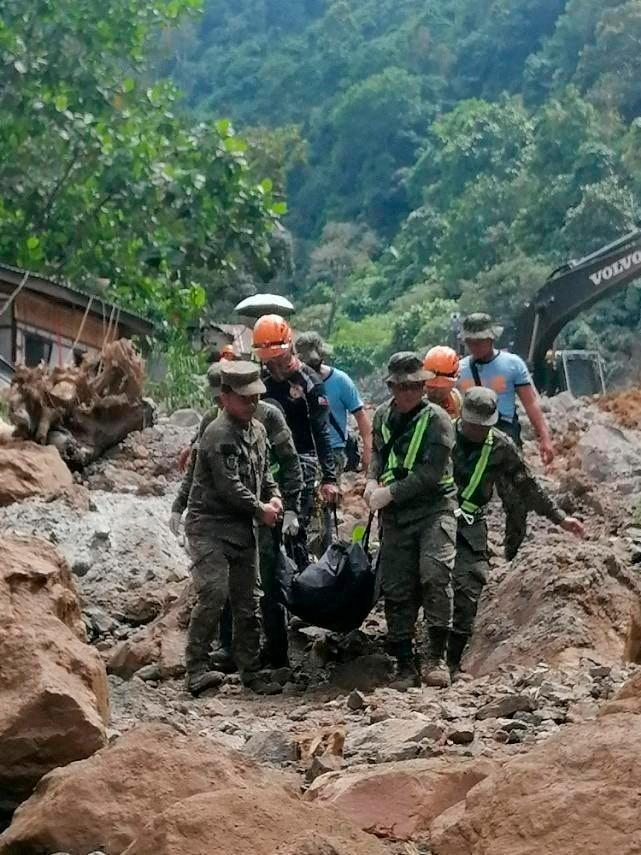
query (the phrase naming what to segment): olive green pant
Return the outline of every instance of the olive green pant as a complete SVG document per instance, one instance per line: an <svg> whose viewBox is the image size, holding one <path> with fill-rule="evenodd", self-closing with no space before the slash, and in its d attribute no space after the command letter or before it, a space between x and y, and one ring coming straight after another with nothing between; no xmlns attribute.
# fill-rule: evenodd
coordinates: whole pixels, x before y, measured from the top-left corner
<svg viewBox="0 0 641 855"><path fill-rule="evenodd" d="M241 673L258 669L260 665L260 625L258 613L257 569L258 559L256 542L250 546L240 546L211 535L191 534L189 538L189 548L193 561L191 569L196 602L192 612L187 636L186 663L188 673L192 673L207 665L211 646L217 634L222 611L228 596L231 604L233 624L233 655Z"/></svg>
<svg viewBox="0 0 641 855"><path fill-rule="evenodd" d="M480 598L488 577L489 567L489 556L487 546L487 526L485 520L480 519L470 526L463 521L459 522L457 537L457 553L452 580L454 601L452 629L456 633L469 636L472 632Z"/></svg>
<svg viewBox="0 0 641 855"><path fill-rule="evenodd" d="M383 526L380 562L389 643L394 643L413 639L419 611L422 606L427 627L450 628L452 608L451 575L455 562L456 521L452 513L448 512L431 516L405 526L397 526L385 520Z"/></svg>

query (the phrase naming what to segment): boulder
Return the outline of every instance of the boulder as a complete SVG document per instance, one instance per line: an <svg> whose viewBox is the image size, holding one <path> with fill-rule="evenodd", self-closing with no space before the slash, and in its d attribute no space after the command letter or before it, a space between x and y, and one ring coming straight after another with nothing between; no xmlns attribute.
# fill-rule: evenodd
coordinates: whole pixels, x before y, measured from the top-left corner
<svg viewBox="0 0 641 855"><path fill-rule="evenodd" d="M172 426L183 428L197 428L200 424L201 418L197 411L191 408L187 408L177 410L170 416L169 421Z"/></svg>
<svg viewBox="0 0 641 855"><path fill-rule="evenodd" d="M577 448L583 468L594 481L612 483L631 478L638 478L641 474L641 448L637 435L614 425L594 423L578 442Z"/></svg>
<svg viewBox="0 0 641 855"><path fill-rule="evenodd" d="M365 760L379 762L417 758L421 748L421 743L425 740L431 741L434 728L433 720L420 714L414 714L414 718L388 718L379 722L349 729L345 745L345 756L357 756L361 761Z"/></svg>
<svg viewBox="0 0 641 855"><path fill-rule="evenodd" d="M382 849L333 811L326 811L303 803L281 784L288 782L282 774L260 768L253 761L207 738L184 736L168 725L149 724L136 727L91 758L52 772L41 781L32 797L19 808L9 829L0 836L0 854L7 855L17 852L62 852L79 855L98 850L110 855L119 855L123 852L186 855L198 853L274 852L319 855L329 852L383 855ZM324 849L308 848L316 838L327 843ZM294 848L300 839L301 849Z"/></svg>
<svg viewBox="0 0 641 855"><path fill-rule="evenodd" d="M73 486L73 477L57 450L51 446L42 446L32 442L13 442L9 444L0 444L0 508L33 496L56 496Z"/></svg>
<svg viewBox="0 0 641 855"><path fill-rule="evenodd" d="M613 715L606 719L572 726L507 763L468 792L464 801L437 819L431 828L431 844L434 855L537 855L552 853L560 855L602 855L606 853L632 855L641 851L641 819L639 815L641 772L637 759L641 746L641 716Z"/></svg>
<svg viewBox="0 0 641 855"><path fill-rule="evenodd" d="M485 759L461 760L449 758L420 759L389 763L378 766L354 766L345 771L323 775L312 784L304 798L326 805L332 805L362 829L381 837L403 840L411 840L426 835L435 818L465 797L467 791L495 770L495 764Z"/></svg>
<svg viewBox="0 0 641 855"><path fill-rule="evenodd" d="M97 652L86 644L86 635L69 567L60 554L47 542L39 539L1 536L0 548L3 558L0 564L0 794L0 810L9 812L30 793L39 779L53 768L87 757L106 743L105 727L109 717L108 687L105 669Z"/></svg>
<svg viewBox="0 0 641 855"><path fill-rule="evenodd" d="M384 855L385 849L378 841L360 831L334 811L307 804L293 798L279 787L263 790L252 787L231 789L197 795L176 802L154 818L123 855L229 855L249 852L253 855Z"/></svg>
<svg viewBox="0 0 641 855"><path fill-rule="evenodd" d="M495 673L503 665L533 667L543 660L550 665L577 666L583 657L608 664L622 659L630 646L629 639L634 630L641 591L641 577L629 564L625 546L619 541L598 540L578 542L542 521L533 522L532 535L511 564L495 569L481 599L475 630L465 662L466 669L476 676ZM633 659L638 651L629 653Z"/></svg>
<svg viewBox="0 0 641 855"><path fill-rule="evenodd" d="M141 668L152 665L158 666L160 679L180 678L185 672L184 658L185 642L185 632L189 621L190 609L190 590L188 584L184 583L176 589L177 598L166 606L164 614L115 647L108 661L108 672L128 680Z"/></svg>
<svg viewBox="0 0 641 855"><path fill-rule="evenodd" d="M620 713L629 713L641 715L641 671L638 671L620 688L611 701L604 706L600 711L599 716L605 716Z"/></svg>

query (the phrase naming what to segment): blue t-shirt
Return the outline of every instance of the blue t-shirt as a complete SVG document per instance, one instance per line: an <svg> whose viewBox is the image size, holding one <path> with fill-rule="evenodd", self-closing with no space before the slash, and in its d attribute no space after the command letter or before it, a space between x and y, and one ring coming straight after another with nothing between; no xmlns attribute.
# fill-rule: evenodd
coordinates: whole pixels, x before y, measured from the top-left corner
<svg viewBox="0 0 641 855"><path fill-rule="evenodd" d="M344 372L333 367L330 374L324 381L325 391L333 417L342 430L345 438L347 437L348 427L348 414L356 412L363 408L363 403L352 379ZM341 449L345 447L345 439L341 438L336 430L330 422L330 436L332 449Z"/></svg>
<svg viewBox="0 0 641 855"><path fill-rule="evenodd" d="M532 381L529 371L525 363L518 355L505 351L496 351L494 357L488 362L475 362L482 385L492 389L497 393L499 412L500 417L509 421L513 421L516 411L515 395L517 387L531 385ZM467 356L460 362L460 370L459 387L463 393L476 385L471 369L471 357Z"/></svg>

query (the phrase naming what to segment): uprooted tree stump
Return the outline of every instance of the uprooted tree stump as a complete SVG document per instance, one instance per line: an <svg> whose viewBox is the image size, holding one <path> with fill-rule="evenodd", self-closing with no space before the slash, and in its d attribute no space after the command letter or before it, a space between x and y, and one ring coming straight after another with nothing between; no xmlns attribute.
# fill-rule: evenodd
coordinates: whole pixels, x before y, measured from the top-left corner
<svg viewBox="0 0 641 855"><path fill-rule="evenodd" d="M15 426L15 439L32 439L40 444L53 444L71 469L80 469L100 457L105 451L119 443L131 432L141 430L153 422L152 406L142 396L145 373L144 362L130 341L123 339L104 345L101 353L85 359L81 365L50 368L42 364L34 368L17 367L9 393L9 418Z"/></svg>

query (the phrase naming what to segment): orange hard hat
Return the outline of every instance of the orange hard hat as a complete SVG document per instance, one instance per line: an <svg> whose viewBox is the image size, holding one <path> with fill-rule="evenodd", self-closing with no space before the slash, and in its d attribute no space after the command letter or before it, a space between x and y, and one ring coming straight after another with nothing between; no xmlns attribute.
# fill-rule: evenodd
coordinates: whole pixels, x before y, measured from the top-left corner
<svg viewBox="0 0 641 855"><path fill-rule="evenodd" d="M227 344L221 348L220 353L220 360L233 361L237 359L235 351L231 344Z"/></svg>
<svg viewBox="0 0 641 855"><path fill-rule="evenodd" d="M293 338L291 328L282 316L273 314L263 316L257 320L253 330L253 347L259 358L263 361L268 361L284 354L291 348Z"/></svg>
<svg viewBox="0 0 641 855"><path fill-rule="evenodd" d="M426 386L434 388L453 388L458 378L459 372L459 357L455 350L446 346L437 346L430 349L426 355L423 364L424 369L432 375L426 382Z"/></svg>

